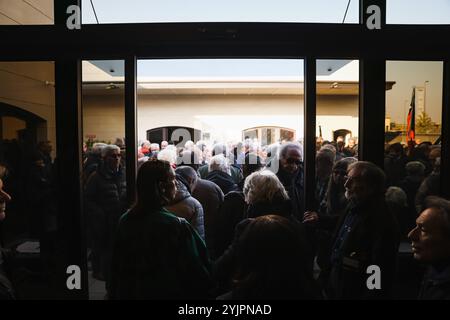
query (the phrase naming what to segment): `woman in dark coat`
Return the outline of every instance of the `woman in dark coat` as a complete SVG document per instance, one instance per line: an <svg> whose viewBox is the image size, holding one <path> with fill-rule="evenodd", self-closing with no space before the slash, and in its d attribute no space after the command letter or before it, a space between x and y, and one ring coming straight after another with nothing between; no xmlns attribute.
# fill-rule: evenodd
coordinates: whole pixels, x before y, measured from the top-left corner
<svg viewBox="0 0 450 320"><path fill-rule="evenodd" d="M138 173L137 180L137 201L133 208L121 217L114 247L112 270L112 299L192 299L208 297L208 292L211 286L209 267L209 262L204 242L185 219L179 218L163 208L174 198L176 191L176 185L175 174L169 162L157 160L149 160L143 164Z"/></svg>

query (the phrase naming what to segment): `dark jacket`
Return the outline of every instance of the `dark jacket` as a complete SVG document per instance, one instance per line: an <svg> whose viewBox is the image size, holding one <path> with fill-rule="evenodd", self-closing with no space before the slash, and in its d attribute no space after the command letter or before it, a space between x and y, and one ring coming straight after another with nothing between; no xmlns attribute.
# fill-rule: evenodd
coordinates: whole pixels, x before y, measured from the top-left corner
<svg viewBox="0 0 450 320"><path fill-rule="evenodd" d="M185 219L194 227L202 238L205 239L204 214L202 206L198 200L191 196L189 188L187 184L181 176L177 175L177 191L174 199L171 204L166 206L167 210L173 213L177 216Z"/></svg>
<svg viewBox="0 0 450 320"><path fill-rule="evenodd" d="M195 299L208 297L208 292L211 287L210 274L209 270L210 266L204 242L185 219L177 217L168 211L163 209L155 212L137 212L132 210L123 215L120 221L113 251L111 299Z"/></svg>
<svg viewBox="0 0 450 320"><path fill-rule="evenodd" d="M87 182L84 195L85 199L85 211L88 218L88 233L100 243L100 246L105 248L112 243L113 235L119 221L120 216L126 209L126 182L124 174L121 169L115 173L108 170L103 164L96 172L91 175Z"/></svg>
<svg viewBox="0 0 450 320"><path fill-rule="evenodd" d="M216 233L216 256L220 257L228 247L232 243L236 226L240 222L245 218L247 210L247 204L244 195L242 191L231 191L224 197L224 201L220 209L218 215Z"/></svg>
<svg viewBox="0 0 450 320"><path fill-rule="evenodd" d="M380 298L385 299L390 297L392 293L392 287L395 276L399 238L398 225L393 215L388 209L383 197L373 199L362 206L349 205L347 211L341 218L332 239L335 249L339 234L344 230L341 230L348 215L352 214L356 217L352 226L340 248L338 258L331 262L330 287L330 294L332 299L363 299ZM366 283L369 275L366 268L371 265L380 266L381 274L381 290L368 290Z"/></svg>
<svg viewBox="0 0 450 320"><path fill-rule="evenodd" d="M192 196L199 201L203 208L204 217L205 239L209 254L211 258L215 258L216 255L215 250L216 235L217 225L219 210L224 200L224 195L220 188L214 183L208 180L198 179L194 190Z"/></svg>
<svg viewBox="0 0 450 320"><path fill-rule="evenodd" d="M287 191L292 204L292 214L300 221L302 220L305 209L303 198L304 183L303 182L303 169L302 167L293 175L286 172L280 167L277 173L277 176Z"/></svg>
<svg viewBox="0 0 450 320"><path fill-rule="evenodd" d="M419 300L450 300L450 264L446 264L448 265L440 269L440 271L436 268L430 266L424 277L419 294Z"/></svg>
<svg viewBox="0 0 450 320"><path fill-rule="evenodd" d="M219 186L225 196L229 191L237 191L238 187L236 183L235 183L230 175L224 172L218 170L214 170L207 175L205 179L210 181L214 183Z"/></svg>
<svg viewBox="0 0 450 320"><path fill-rule="evenodd" d="M242 180L243 178L241 170L239 166L237 165L231 165L230 167L231 177L234 183L239 184ZM202 179L206 179L206 178L209 173L209 165L208 164L201 166L198 170L198 171Z"/></svg>
<svg viewBox="0 0 450 320"><path fill-rule="evenodd" d="M231 285L231 278L236 270L237 260L237 249L241 240L241 236L250 222L256 217L273 214L291 218L291 204L289 200L284 200L282 201L277 201L273 203L259 203L251 205L248 207L246 215L247 217L237 224L235 229L233 241L226 250L221 257L220 257L215 261L213 269L213 274L220 287L220 290L229 290Z"/></svg>

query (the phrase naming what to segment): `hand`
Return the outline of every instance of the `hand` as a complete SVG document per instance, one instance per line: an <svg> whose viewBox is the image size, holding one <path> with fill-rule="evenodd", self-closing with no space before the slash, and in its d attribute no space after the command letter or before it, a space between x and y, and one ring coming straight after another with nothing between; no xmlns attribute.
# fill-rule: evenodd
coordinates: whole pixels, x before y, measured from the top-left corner
<svg viewBox="0 0 450 320"><path fill-rule="evenodd" d="M309 211L308 211L304 213L303 222L304 223L313 224L318 222L319 220L319 216L317 212Z"/></svg>

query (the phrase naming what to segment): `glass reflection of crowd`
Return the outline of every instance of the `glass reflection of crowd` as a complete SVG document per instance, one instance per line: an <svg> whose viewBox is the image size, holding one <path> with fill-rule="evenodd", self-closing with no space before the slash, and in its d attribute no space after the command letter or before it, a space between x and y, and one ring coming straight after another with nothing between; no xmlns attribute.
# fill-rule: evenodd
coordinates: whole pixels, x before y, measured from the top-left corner
<svg viewBox="0 0 450 320"><path fill-rule="evenodd" d="M55 271L57 260L58 216L56 198L56 162L52 158L52 146L50 141L43 141L34 146L19 140L1 140L0 145L0 177L4 189L10 196L7 205L0 199L5 215L0 223L1 252L0 263L4 266L0 266L11 281L14 288L14 297L26 299L39 296L43 298L54 297L55 281ZM38 255L27 255L18 250L18 246L27 242L37 243Z"/></svg>

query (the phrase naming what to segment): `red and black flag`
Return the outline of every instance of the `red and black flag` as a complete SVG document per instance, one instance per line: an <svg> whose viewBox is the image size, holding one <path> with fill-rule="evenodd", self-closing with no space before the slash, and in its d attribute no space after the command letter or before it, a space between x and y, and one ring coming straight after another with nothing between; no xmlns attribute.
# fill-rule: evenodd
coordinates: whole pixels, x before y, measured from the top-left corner
<svg viewBox="0 0 450 320"><path fill-rule="evenodd" d="M412 97L407 119L407 141L414 141L415 139L415 86L413 89Z"/></svg>

